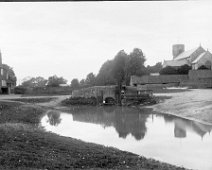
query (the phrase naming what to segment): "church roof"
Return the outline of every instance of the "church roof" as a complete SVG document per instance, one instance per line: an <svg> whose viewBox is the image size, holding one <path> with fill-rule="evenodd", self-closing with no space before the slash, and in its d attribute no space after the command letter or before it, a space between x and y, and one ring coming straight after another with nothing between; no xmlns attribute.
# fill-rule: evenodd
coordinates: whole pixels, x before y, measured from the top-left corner
<svg viewBox="0 0 212 170"><path fill-rule="evenodd" d="M207 52L204 52L200 54L192 63L193 64L197 63L206 53Z"/></svg>
<svg viewBox="0 0 212 170"><path fill-rule="evenodd" d="M196 48L186 51L185 51L180 54L175 58L173 59L175 60L179 60L187 58L199 48L200 47L196 47Z"/></svg>

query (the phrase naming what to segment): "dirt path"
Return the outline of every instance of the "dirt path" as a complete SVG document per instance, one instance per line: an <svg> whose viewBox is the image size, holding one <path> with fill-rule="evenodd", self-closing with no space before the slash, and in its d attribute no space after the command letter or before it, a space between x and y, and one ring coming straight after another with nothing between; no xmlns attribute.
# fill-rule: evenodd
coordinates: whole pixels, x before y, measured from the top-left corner
<svg viewBox="0 0 212 170"><path fill-rule="evenodd" d="M55 107L63 100L67 98L71 97L71 95L65 95L49 96L25 96L17 95L11 94L13 95L1 95L0 97L0 101L4 101L15 102L16 98L19 103L27 103L23 101L23 102L20 100L31 99L45 99L52 98L52 100L46 102L36 103L37 105L49 107Z"/></svg>
<svg viewBox="0 0 212 170"><path fill-rule="evenodd" d="M63 95L61 96L52 96L56 98L57 99L51 100L53 101L43 103L39 103L40 106L53 107L59 106L57 105L61 103L61 101L62 101L66 99L67 98L71 97L71 95Z"/></svg>
<svg viewBox="0 0 212 170"><path fill-rule="evenodd" d="M168 99L167 99L163 102L153 106L151 107L155 110L154 111L171 114L191 119L199 121L210 124L212 124L212 89L194 89L192 90L179 93L165 93L155 94L155 96L169 96L172 98Z"/></svg>

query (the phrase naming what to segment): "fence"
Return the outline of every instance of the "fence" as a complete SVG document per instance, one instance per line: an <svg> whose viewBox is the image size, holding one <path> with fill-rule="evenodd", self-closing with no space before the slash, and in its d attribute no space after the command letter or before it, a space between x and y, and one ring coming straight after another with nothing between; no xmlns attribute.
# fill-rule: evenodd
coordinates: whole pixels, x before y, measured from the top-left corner
<svg viewBox="0 0 212 170"><path fill-rule="evenodd" d="M188 75L168 75L148 76L144 76L140 77L136 76L131 76L130 86L140 86L140 88L145 89L158 89L166 87L175 86L179 86L177 85L184 86L189 86L195 88L212 88L212 70L190 70Z"/></svg>

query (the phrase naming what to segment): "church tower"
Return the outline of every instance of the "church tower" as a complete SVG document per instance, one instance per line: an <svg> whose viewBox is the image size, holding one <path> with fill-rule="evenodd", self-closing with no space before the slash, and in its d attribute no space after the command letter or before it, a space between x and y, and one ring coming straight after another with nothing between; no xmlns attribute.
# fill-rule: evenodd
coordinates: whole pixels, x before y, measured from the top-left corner
<svg viewBox="0 0 212 170"><path fill-rule="evenodd" d="M172 47L173 61L177 56L185 51L185 47L184 44L174 44Z"/></svg>

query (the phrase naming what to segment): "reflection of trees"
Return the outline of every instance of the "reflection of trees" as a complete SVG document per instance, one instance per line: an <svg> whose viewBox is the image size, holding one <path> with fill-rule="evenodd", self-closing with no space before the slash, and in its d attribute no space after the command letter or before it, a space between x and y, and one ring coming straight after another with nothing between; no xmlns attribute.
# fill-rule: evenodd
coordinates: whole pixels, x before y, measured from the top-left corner
<svg viewBox="0 0 212 170"><path fill-rule="evenodd" d="M109 126L113 126L115 128L119 135L119 137L126 138L127 135L130 134L135 137L135 139L139 140L143 139L146 133L147 129L145 124L149 114L146 114L135 108L125 108L112 106L109 106L105 107L101 107L93 108L95 107L80 110L80 109L73 111L73 120L92 123L99 124L103 125L105 127Z"/></svg>
<svg viewBox="0 0 212 170"><path fill-rule="evenodd" d="M48 122L51 124L49 125L56 126L61 123L60 112L52 110L53 111L49 111L47 114L48 118Z"/></svg>
<svg viewBox="0 0 212 170"><path fill-rule="evenodd" d="M175 118L171 115L164 115L166 116L160 115L164 117L165 124L166 123L172 123L174 119Z"/></svg>
<svg viewBox="0 0 212 170"><path fill-rule="evenodd" d="M146 125L147 118L149 117L153 110L145 109L139 110L135 108L122 107L112 106L108 106L104 107L92 107L76 108L72 110L73 116L73 120L77 121L93 123L100 124L104 127L113 126L116 130L120 138L126 138L130 134L135 137L136 140L140 140L144 138L147 130ZM189 129L196 134L202 137L207 133L211 131L212 126L206 125L196 122L189 120L183 119L175 116L165 115L157 115L155 116L163 118L166 123L174 123L174 136L177 138L185 138L187 135L187 130Z"/></svg>
<svg viewBox="0 0 212 170"><path fill-rule="evenodd" d="M116 109L115 122L115 127L120 137L126 138L127 135L130 134L134 136L137 140L139 140L143 139L147 130L145 122L146 124L147 117L150 115L139 113L139 109L125 108L118 108Z"/></svg>
<svg viewBox="0 0 212 170"><path fill-rule="evenodd" d="M174 136L177 138L185 138L186 136L186 122L185 122L181 119L177 119L173 121L175 122L174 132Z"/></svg>

